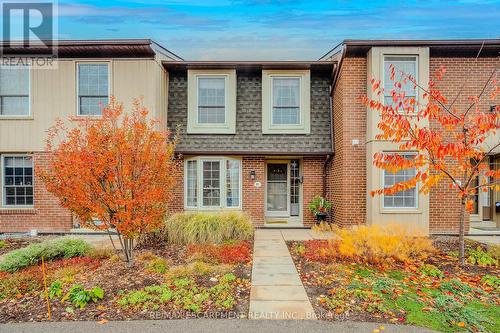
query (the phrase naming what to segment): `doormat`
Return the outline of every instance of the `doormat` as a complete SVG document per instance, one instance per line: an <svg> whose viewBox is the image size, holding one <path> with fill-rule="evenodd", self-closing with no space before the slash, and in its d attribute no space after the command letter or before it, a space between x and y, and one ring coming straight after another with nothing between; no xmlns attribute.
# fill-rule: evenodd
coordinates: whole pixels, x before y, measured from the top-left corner
<svg viewBox="0 0 500 333"><path fill-rule="evenodd" d="M270 221L266 221L266 224L286 224L289 222L285 220L272 220Z"/></svg>
<svg viewBox="0 0 500 333"><path fill-rule="evenodd" d="M479 227L471 226L471 228L472 228L484 231L499 231L500 233L500 228L496 227Z"/></svg>

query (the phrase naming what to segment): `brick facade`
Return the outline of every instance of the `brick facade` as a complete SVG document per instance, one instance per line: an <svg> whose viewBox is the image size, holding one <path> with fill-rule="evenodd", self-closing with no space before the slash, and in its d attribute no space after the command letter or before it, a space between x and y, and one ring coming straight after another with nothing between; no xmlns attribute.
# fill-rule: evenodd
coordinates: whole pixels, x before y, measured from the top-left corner
<svg viewBox="0 0 500 333"><path fill-rule="evenodd" d="M61 207L57 198L47 192L35 170L34 188L34 204L33 208L25 209L16 208L12 209L8 209L4 208L0 209L0 232L26 232L32 229L36 229L40 232L67 232L71 229L73 224L71 213L67 210ZM45 153L32 153L35 169L38 167L45 167L49 160L49 155Z"/></svg>
<svg viewBox="0 0 500 333"><path fill-rule="evenodd" d="M497 68L497 74L493 79L500 80L500 74L498 70L500 61L496 58L451 58L430 58L430 69L431 79L437 83L437 87L443 95L450 99L454 98L458 93L460 97L456 101L454 105L459 110L465 110L470 104L467 97L478 95L491 74ZM440 233L457 233L459 228L460 210L460 201L455 190L449 189L450 181L444 180L436 187L431 190L430 195L430 215L429 222L431 232ZM442 66L446 67L446 73L441 81L437 81L434 73ZM489 110L490 104L489 99L487 98L482 100L479 106L480 110ZM467 215L466 220L465 231L469 230L469 220ZM439 126L435 123L431 123L431 126ZM489 91L487 91L485 96L489 96Z"/></svg>
<svg viewBox="0 0 500 333"><path fill-rule="evenodd" d="M264 226L265 220L265 207L266 203L265 192L266 181L265 177L266 171L266 156L242 156L242 210L250 215L252 222L256 227L260 227ZM322 195L323 187L322 177L323 173L323 165L325 157L320 156L316 157L302 157L302 171L303 179L302 192L303 222L304 226L312 226L315 222L315 218L310 212L307 207L309 203L315 196ZM171 205L171 213L182 211L184 206L183 170L179 176L179 183L175 190L175 198ZM255 171L255 180L250 178L250 171ZM255 187L255 182L260 182L260 187Z"/></svg>
<svg viewBox="0 0 500 333"><path fill-rule="evenodd" d="M333 202L333 223L343 226L366 223L366 169L367 165L365 144L366 140L366 108L362 105L360 97L367 94L367 59L363 57L345 57L332 99L333 108L334 154L328 175L328 198ZM457 108L463 108L467 104L467 97L478 94L494 68L498 68L499 62L497 58L479 58L477 61L473 58L441 57L430 57L430 69L431 79L435 80L434 72L442 66L447 68L444 78L437 86L445 96L450 98L455 96L465 82L462 96L455 104ZM455 191L450 189L448 182L444 181L430 191L429 229L431 233L457 233L459 228L460 202ZM491 106L484 102L480 107L482 111ZM355 147L352 143L352 139L359 139L360 144ZM465 230L469 230L469 223L467 215Z"/></svg>
<svg viewBox="0 0 500 333"><path fill-rule="evenodd" d="M366 207L366 110L361 101L361 96L366 95L367 62L366 58L358 57L344 59L333 98L334 153L328 177L329 184L328 189L328 197L332 204L332 221L338 225L345 226L365 223ZM353 138L359 140L359 145L352 145Z"/></svg>

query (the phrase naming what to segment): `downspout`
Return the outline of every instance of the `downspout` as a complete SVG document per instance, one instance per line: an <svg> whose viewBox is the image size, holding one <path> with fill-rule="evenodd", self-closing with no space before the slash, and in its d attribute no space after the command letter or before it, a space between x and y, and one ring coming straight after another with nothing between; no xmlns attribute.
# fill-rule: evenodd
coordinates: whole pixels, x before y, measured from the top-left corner
<svg viewBox="0 0 500 333"><path fill-rule="evenodd" d="M322 194L323 198L326 198L327 194L327 172L328 164L332 158L332 156L333 155L329 154L327 155L326 156L323 165L323 181Z"/></svg>

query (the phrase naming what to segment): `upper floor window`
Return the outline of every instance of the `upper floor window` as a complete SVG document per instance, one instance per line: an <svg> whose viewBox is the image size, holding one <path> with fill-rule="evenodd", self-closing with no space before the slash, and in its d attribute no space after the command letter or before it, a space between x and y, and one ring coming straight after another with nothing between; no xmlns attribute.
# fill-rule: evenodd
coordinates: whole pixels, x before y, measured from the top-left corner
<svg viewBox="0 0 500 333"><path fill-rule="evenodd" d="M188 122L187 133L228 134L235 134L236 112L236 70L188 70Z"/></svg>
<svg viewBox="0 0 500 333"><path fill-rule="evenodd" d="M185 207L190 208L212 209L215 208L237 208L241 207L241 162L239 159L210 157L200 157L186 160L185 165Z"/></svg>
<svg viewBox="0 0 500 333"><path fill-rule="evenodd" d="M225 124L226 99L226 76L220 77L200 76L198 79L198 123L203 124Z"/></svg>
<svg viewBox="0 0 500 333"><path fill-rule="evenodd" d="M403 81L405 77L410 76L414 78L418 82L417 72L418 73L417 68L418 64L416 56L397 55L386 55L384 58L384 104L389 105L393 103L392 92L395 88L394 86L395 82L401 82L402 84L401 91L404 91L407 98L411 98L412 97L416 99L417 95L417 90L413 82L407 79L405 84ZM391 65L394 66L395 75L394 76L394 80L391 80Z"/></svg>
<svg viewBox="0 0 500 333"><path fill-rule="evenodd" d="M391 209L403 208L405 209L414 208L414 209L418 208L418 191L416 187L410 189L398 192L391 195L383 195L383 207ZM417 169L413 168L400 170L395 173L385 170L383 172L383 186L386 188L390 187L398 183L403 182L415 177ZM415 158L415 153L401 153L401 156L407 159Z"/></svg>
<svg viewBox="0 0 500 333"><path fill-rule="evenodd" d="M310 72L307 70L262 70L262 130L264 134L306 134L310 133Z"/></svg>
<svg viewBox="0 0 500 333"><path fill-rule="evenodd" d="M78 66L78 115L102 115L102 109L109 103L109 67L107 63L80 63Z"/></svg>
<svg viewBox="0 0 500 333"><path fill-rule="evenodd" d="M273 84L272 85L273 104L272 113L272 125L296 125L300 124L300 77L273 77L272 80Z"/></svg>
<svg viewBox="0 0 500 333"><path fill-rule="evenodd" d="M0 116L30 116L30 72L28 66L0 66Z"/></svg>
<svg viewBox="0 0 500 333"><path fill-rule="evenodd" d="M33 186L33 161L32 156L22 155L16 155L12 156L3 156L2 160L3 162L3 206L32 206L34 201Z"/></svg>

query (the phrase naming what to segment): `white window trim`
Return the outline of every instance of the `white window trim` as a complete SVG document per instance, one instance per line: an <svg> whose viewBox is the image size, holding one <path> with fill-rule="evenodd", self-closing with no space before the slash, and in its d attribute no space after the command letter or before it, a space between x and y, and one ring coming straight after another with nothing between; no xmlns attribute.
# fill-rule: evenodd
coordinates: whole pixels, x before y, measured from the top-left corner
<svg viewBox="0 0 500 333"><path fill-rule="evenodd" d="M112 61L78 61L75 63L76 79L76 116L81 117L85 117L89 118L96 117L101 117L101 115L84 115L80 114L80 108L79 87L79 65L96 64L106 64L108 67L108 101L112 94L112 90L111 85L112 81L111 77L112 73Z"/></svg>
<svg viewBox="0 0 500 333"><path fill-rule="evenodd" d="M242 174L242 159L240 158L217 156L198 156L200 157L186 158L184 161L184 206L185 210L200 210L204 211L231 210L242 210L242 194L243 181ZM220 177L220 206L203 206L203 161L219 161L221 167L219 171ZM226 162L229 160L239 161L239 206L227 207L227 188L226 184L227 166ZM188 184L187 179L187 162L197 160L196 169L197 181L197 206L188 206L187 193L187 188Z"/></svg>
<svg viewBox="0 0 500 333"><path fill-rule="evenodd" d="M310 70L262 70L262 134L310 134ZM273 78L282 78L291 77L300 79L300 92L299 96L300 104L300 123L295 125L293 124L272 124L273 98Z"/></svg>
<svg viewBox="0 0 500 333"><path fill-rule="evenodd" d="M33 118L32 111L32 75L33 71L31 66L22 66L18 65L20 66L3 66L6 67L28 67L28 114L26 115L4 115L0 114L0 119L31 119Z"/></svg>
<svg viewBox="0 0 500 333"><path fill-rule="evenodd" d="M381 207L384 212L393 212L397 213L404 212L409 212L411 213L420 212L420 208L419 197L420 197L418 182L415 187L416 194L415 199L415 207L386 207L384 198L386 197L383 193L381 196ZM418 154L413 151L385 151L384 153L392 154L405 155L412 155L416 156ZM385 179L384 175L386 170L381 169L381 188L385 188ZM418 169L415 170L418 171Z"/></svg>
<svg viewBox="0 0 500 333"><path fill-rule="evenodd" d="M415 57L415 61L416 67L414 78L416 82L420 84L419 74L420 68L419 58L419 54L415 54L407 53L409 54L387 53L382 54L382 63L381 67L382 79L382 87L385 87L385 79L386 81L385 73L385 69L386 57L406 57L408 58ZM420 100L419 97L419 89L417 86L415 89L415 101L416 103ZM385 106L385 101L386 93L382 94L382 102ZM416 105L414 110L415 114L418 110L418 106ZM404 113L404 110L399 110L399 113Z"/></svg>
<svg viewBox="0 0 500 333"><path fill-rule="evenodd" d="M30 209L34 208L35 202L35 169L34 156L31 154L24 154L20 153L18 154L2 154L1 157L0 169L1 184L1 188L0 192L2 196L1 201L1 209ZM32 174L33 180L32 178L33 196L33 205L7 205L6 202L5 179L4 175L5 157L25 157L29 155L32 159L32 170L33 168Z"/></svg>
<svg viewBox="0 0 500 333"><path fill-rule="evenodd" d="M187 134L236 134L236 70L232 69L228 70L224 70L188 70L188 97L187 106L188 110L187 121ZM223 124L203 123L198 123L198 79L205 77L225 77L225 121Z"/></svg>

